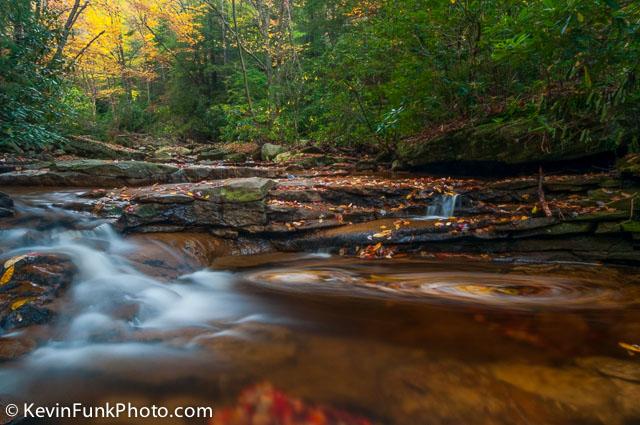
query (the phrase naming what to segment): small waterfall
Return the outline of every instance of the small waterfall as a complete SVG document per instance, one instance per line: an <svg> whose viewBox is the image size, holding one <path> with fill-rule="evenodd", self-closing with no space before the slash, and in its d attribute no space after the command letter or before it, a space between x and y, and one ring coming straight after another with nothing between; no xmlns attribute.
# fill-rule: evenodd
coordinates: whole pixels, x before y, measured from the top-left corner
<svg viewBox="0 0 640 425"><path fill-rule="evenodd" d="M427 210L425 219L433 219L453 217L454 215L456 203L459 195L457 193L452 195L441 195L434 199L433 203L427 207Z"/></svg>

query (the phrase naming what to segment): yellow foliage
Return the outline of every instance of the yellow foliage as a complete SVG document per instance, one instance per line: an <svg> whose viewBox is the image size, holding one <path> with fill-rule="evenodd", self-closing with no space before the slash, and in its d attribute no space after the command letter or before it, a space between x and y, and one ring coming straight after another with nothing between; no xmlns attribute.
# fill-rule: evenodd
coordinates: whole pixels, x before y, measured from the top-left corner
<svg viewBox="0 0 640 425"><path fill-rule="evenodd" d="M6 285L11 279L12 278L15 271L15 267L13 266L8 267L0 279L0 286Z"/></svg>

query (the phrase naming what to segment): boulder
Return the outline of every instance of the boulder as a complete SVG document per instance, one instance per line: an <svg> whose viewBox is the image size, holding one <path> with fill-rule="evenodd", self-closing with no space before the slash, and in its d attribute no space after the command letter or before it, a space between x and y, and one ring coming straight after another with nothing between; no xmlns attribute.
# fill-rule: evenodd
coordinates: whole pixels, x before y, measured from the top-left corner
<svg viewBox="0 0 640 425"><path fill-rule="evenodd" d="M275 159L275 157L284 152L285 152L285 148L279 145L269 143L265 143L261 149L261 159L264 161L271 161Z"/></svg>
<svg viewBox="0 0 640 425"><path fill-rule="evenodd" d="M254 178L232 179L227 180L220 188L220 194L222 202L227 203L240 203L258 201L264 199L269 191L276 186L275 181L263 178L253 177Z"/></svg>

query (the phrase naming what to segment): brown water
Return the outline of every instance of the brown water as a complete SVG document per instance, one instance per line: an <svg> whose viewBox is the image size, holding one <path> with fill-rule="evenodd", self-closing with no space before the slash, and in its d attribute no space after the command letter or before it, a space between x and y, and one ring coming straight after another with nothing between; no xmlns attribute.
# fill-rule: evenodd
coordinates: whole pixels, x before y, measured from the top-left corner
<svg viewBox="0 0 640 425"><path fill-rule="evenodd" d="M23 196L22 213L45 217L58 214L66 219L39 226L30 221L28 244L21 229L5 230L0 241L1 258L30 249L69 253L81 271L72 289L64 296L67 309L49 331L51 340L21 360L0 364L0 399L37 401L45 404L81 402L90 405L106 401L164 405L209 405L219 409L233 404L243 388L265 381L305 403L329 406L368 418L374 423L403 424L640 424L640 354L633 356L619 343L640 344L640 279L636 269L571 264L515 265L461 257L434 259L412 258L370 261L317 254L269 254L244 257L224 255L258 251L251 243L238 247L205 235L150 235L124 240L90 217L54 209L50 205L74 195ZM187 423L167 420L160 423Z"/></svg>

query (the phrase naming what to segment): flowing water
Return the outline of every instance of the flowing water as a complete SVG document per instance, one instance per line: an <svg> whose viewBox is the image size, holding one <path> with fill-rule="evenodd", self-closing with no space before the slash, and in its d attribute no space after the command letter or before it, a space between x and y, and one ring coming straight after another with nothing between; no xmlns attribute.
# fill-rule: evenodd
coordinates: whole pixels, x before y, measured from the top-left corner
<svg viewBox="0 0 640 425"><path fill-rule="evenodd" d="M628 424L640 422L640 361L622 345L640 343L640 280L635 269L578 264L497 264L481 258L452 257L363 260L319 254L266 254L247 257L223 256L244 252L206 235L152 235L123 239L108 223L54 206L75 199L77 192L18 194L19 220L0 232L0 260L33 251L69 255L79 270L73 285L64 295L58 318L44 330L46 338L34 351L15 361L0 363L0 400L37 402L43 405L81 403L130 402L142 405L229 407L244 388L266 382L303 402L339 409L380 424L556 424L595 423ZM26 330L2 334L3 342L25 336ZM169 420L162 423L187 423Z"/></svg>
<svg viewBox="0 0 640 425"><path fill-rule="evenodd" d="M427 208L426 216L421 218L426 220L435 219L445 219L454 216L455 208L459 197L456 193L451 195L441 195L436 197L433 201Z"/></svg>

